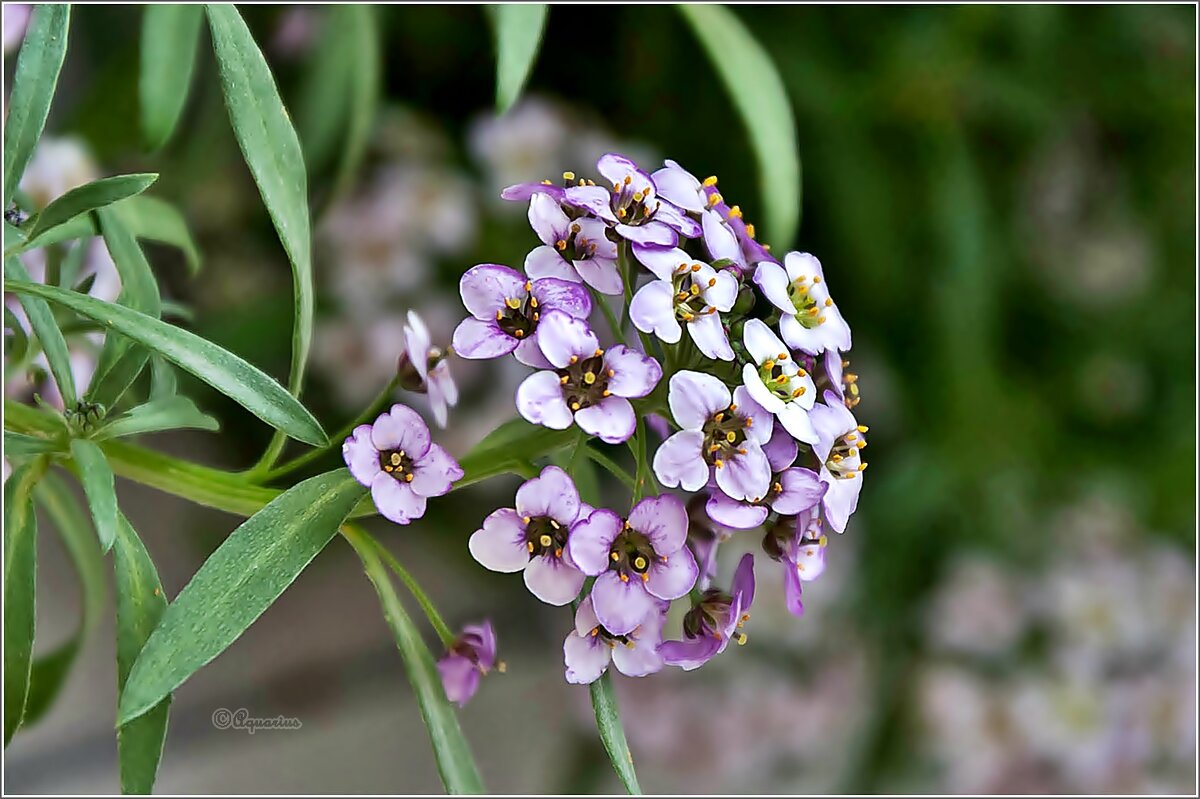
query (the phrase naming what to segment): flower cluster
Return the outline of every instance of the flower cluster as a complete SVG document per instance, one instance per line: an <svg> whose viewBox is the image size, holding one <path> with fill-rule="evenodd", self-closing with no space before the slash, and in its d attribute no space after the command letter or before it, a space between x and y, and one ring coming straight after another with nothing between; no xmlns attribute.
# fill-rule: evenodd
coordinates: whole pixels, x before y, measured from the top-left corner
<svg viewBox="0 0 1200 799"><path fill-rule="evenodd" d="M513 357L533 370L516 391L515 406L525 421L557 430L581 429L572 464L612 443L648 453L645 428L664 428L661 445L636 466L634 503L627 514L585 504L569 472L551 465L519 488L514 507L491 512L469 543L475 559L492 571L521 572L530 591L544 603L575 608L575 624L563 645L568 682L591 683L612 664L627 676L644 676L671 664L693 670L724 650L731 639L742 644L755 584L753 555L743 556L727 591L713 585L716 544L739 531L763 530L762 550L781 565L788 608L801 615L801 584L819 576L825 565L826 525L841 534L858 502L867 429L853 417L859 391L845 359L852 338L817 258L797 251L776 259L735 205L728 205L711 177L702 182L671 160L651 174L621 154L601 156L595 181L565 171L561 181L524 182L504 189L502 198L528 204L528 218L539 241L524 260L523 272L498 264L479 264L463 274L459 290L469 315L454 333L453 350L466 359ZM671 604L688 597L681 639L663 641ZM602 310L607 325L593 329L592 310ZM624 301L619 323L608 298ZM692 493L690 501L657 487Z"/></svg>

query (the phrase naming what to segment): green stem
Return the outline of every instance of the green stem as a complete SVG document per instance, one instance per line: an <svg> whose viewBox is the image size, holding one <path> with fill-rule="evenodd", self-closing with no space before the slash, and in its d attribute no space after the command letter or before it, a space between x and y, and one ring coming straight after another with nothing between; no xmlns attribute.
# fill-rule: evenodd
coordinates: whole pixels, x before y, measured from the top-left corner
<svg viewBox="0 0 1200 799"><path fill-rule="evenodd" d="M388 402L399 383L399 377L394 377L360 414L338 431L329 437L329 443L322 447L313 449L291 460L260 475L256 474L253 468L245 476L255 482L269 482L294 471L322 457L334 449L340 447L345 439L352 433L355 428L377 416Z"/></svg>
<svg viewBox="0 0 1200 799"><path fill-rule="evenodd" d="M641 795L641 790L634 767L632 754L629 748L620 718L618 706L610 673L605 671L601 678L590 684L589 688L599 734L615 771L629 795Z"/></svg>
<svg viewBox="0 0 1200 799"><path fill-rule="evenodd" d="M626 343L622 325L617 320L605 296L589 286L589 290L596 305L598 305L606 319L609 326L617 343L624 345Z"/></svg>
<svg viewBox="0 0 1200 799"><path fill-rule="evenodd" d="M449 647L455 642L456 637L448 627L428 596L414 578L403 566L394 555L375 538L361 528L356 528L359 534L375 547L379 555L399 578L421 607L431 625L436 631L444 646Z"/></svg>
<svg viewBox="0 0 1200 799"><path fill-rule="evenodd" d="M635 478L629 474L626 470L609 457L603 453L590 447L583 447L585 456L603 468L616 477L632 491L636 483Z"/></svg>

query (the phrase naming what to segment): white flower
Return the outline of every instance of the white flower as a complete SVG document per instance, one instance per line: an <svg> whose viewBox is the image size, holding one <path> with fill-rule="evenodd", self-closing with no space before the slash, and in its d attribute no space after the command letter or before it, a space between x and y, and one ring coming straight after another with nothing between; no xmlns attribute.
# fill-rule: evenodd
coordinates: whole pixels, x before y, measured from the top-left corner
<svg viewBox="0 0 1200 799"><path fill-rule="evenodd" d="M790 347L815 355L830 349L844 352L851 349L851 331L830 295L819 260L807 253L791 252L786 255L783 266L769 262L758 263L753 280L770 301L784 313L780 321L780 333Z"/></svg>
<svg viewBox="0 0 1200 799"><path fill-rule="evenodd" d="M738 290L737 280L730 272L716 270L707 264L696 261L679 248L659 249L634 245L634 254L658 279L642 287L633 298L630 305L630 316L638 330L654 334L664 342L675 343L681 339L683 321L697 347L709 358L731 361L735 358L719 315L730 310L736 301Z"/></svg>
<svg viewBox="0 0 1200 799"><path fill-rule="evenodd" d="M743 333L745 349L754 362L743 366L743 381L751 396L764 408L775 415L787 431L800 441L814 445L819 439L807 412L814 407L817 392L811 376L794 361L785 345L761 320L751 319L745 323Z"/></svg>

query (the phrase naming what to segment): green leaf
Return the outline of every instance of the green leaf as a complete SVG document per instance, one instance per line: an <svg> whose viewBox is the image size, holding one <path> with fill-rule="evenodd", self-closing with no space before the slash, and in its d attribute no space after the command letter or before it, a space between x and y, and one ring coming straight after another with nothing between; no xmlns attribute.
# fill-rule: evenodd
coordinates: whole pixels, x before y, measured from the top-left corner
<svg viewBox="0 0 1200 799"><path fill-rule="evenodd" d="M517 100L536 60L548 13L548 6L544 4L508 4L487 6L492 21L497 53L496 93L498 114L505 114Z"/></svg>
<svg viewBox="0 0 1200 799"><path fill-rule="evenodd" d="M31 221L26 236L28 240L34 241L43 233L67 222L75 217L139 194L155 182L159 176L155 173L139 173L103 178L73 189L52 201L46 208Z"/></svg>
<svg viewBox="0 0 1200 799"><path fill-rule="evenodd" d="M361 165L370 137L379 102L381 62L378 31L379 26L374 7L362 4L342 4L334 7L333 20L341 32L342 46L346 51L347 83L344 89L348 95L349 106L346 121L346 134L333 192L336 197L348 190Z"/></svg>
<svg viewBox="0 0 1200 799"><path fill-rule="evenodd" d="M633 757L628 745L620 718L610 672L605 672L599 679L590 684L589 688L599 734L615 771L629 795L640 795L641 791L633 764Z"/></svg>
<svg viewBox="0 0 1200 799"><path fill-rule="evenodd" d="M6 747L22 721L28 696L36 616L35 609L36 585L36 542L37 524L31 498L32 490L44 471L44 461L40 458L28 464L18 467L4 484L4 505L3 664L4 695L3 704L4 742Z"/></svg>
<svg viewBox="0 0 1200 799"><path fill-rule="evenodd" d="M106 246L120 276L122 287L117 300L119 304L154 317L161 316L161 300L156 278L134 236L111 209L100 209L95 214ZM113 407L135 380L147 363L150 354L126 337L106 336L87 395L90 400L109 408Z"/></svg>
<svg viewBox="0 0 1200 799"><path fill-rule="evenodd" d="M251 625L291 583L330 540L358 500L368 492L344 468L305 480L283 493L238 527L202 566L168 609L135 663L121 699L118 723L123 725L149 710L199 669L221 653Z"/></svg>
<svg viewBox="0 0 1200 799"><path fill-rule="evenodd" d="M448 794L483 794L485 790L467 742L462 732L455 710L447 699L431 653L400 601L383 563L368 537L352 525L347 525L344 535L362 560L367 575L378 593L385 618L393 633L431 741L440 776Z"/></svg>
<svg viewBox="0 0 1200 799"><path fill-rule="evenodd" d="M85 439L72 439L70 446L72 456L78 468L80 481L86 496L102 551L108 552L116 537L118 510L113 473L101 449L95 442Z"/></svg>
<svg viewBox="0 0 1200 799"><path fill-rule="evenodd" d="M733 12L721 5L681 4L676 6L696 33L742 117L759 164L759 179L765 207L766 228L780 251L789 248L794 239L800 213L801 172L794 115L782 80L770 57Z"/></svg>
<svg viewBox="0 0 1200 799"><path fill-rule="evenodd" d="M177 379L173 368L163 357L155 355L151 359L151 377L150 400L161 400L171 398L177 394Z"/></svg>
<svg viewBox="0 0 1200 799"><path fill-rule="evenodd" d="M163 4L146 6L143 14L139 92L143 140L147 149L153 151L162 147L173 133L187 99L197 52L203 9L200 5Z"/></svg>
<svg viewBox="0 0 1200 799"><path fill-rule="evenodd" d="M6 209L44 128L67 47L70 7L67 3L35 6L18 58L8 102L3 145L3 195L1 203Z"/></svg>
<svg viewBox="0 0 1200 799"><path fill-rule="evenodd" d="M105 425L92 436L98 441L125 436L168 430L186 428L213 431L220 429L217 420L205 414L187 397L176 395L170 397L155 399L131 409L123 415Z"/></svg>
<svg viewBox="0 0 1200 799"><path fill-rule="evenodd" d="M575 443L579 439L576 430L554 430L517 418L500 425L474 447L460 462L465 474L454 486L461 488L500 474L509 473L525 474L530 462Z"/></svg>
<svg viewBox="0 0 1200 799"><path fill-rule="evenodd" d="M299 395L311 342L314 300L311 254L311 239L306 176L300 144L266 61L234 5L213 5L206 7L227 108L235 135L290 261L293 273L294 315L289 390L295 396ZM282 449L283 438L275 435L268 449L271 462Z"/></svg>
<svg viewBox="0 0 1200 799"><path fill-rule="evenodd" d="M64 448L60 442L48 439L12 432L5 429L4 434L4 457L33 455L60 451Z"/></svg>
<svg viewBox="0 0 1200 799"><path fill-rule="evenodd" d="M114 557L117 591L117 650L118 692L123 700L132 668L167 609L166 598L154 564L140 539L122 514L119 521ZM171 699L169 693L138 718L118 727L117 735L121 791L125 794L151 794L164 745Z"/></svg>
<svg viewBox="0 0 1200 799"><path fill-rule="evenodd" d="M260 370L228 351L188 331L125 307L54 287L6 280L5 290L47 299L104 324L106 328L134 339L233 399L259 418L300 441L316 446L326 444L326 436L320 425L304 407L275 381Z"/></svg>
<svg viewBox="0 0 1200 799"><path fill-rule="evenodd" d="M44 300L33 297L23 297L18 298L27 316L32 330L37 337L64 402L64 407L73 407L77 399L76 390L67 344L51 310ZM10 256L5 259L5 274L19 280L30 281L30 276L18 257Z"/></svg>
<svg viewBox="0 0 1200 799"><path fill-rule="evenodd" d="M67 551L81 585L81 615L78 627L71 638L52 652L35 659L32 666L29 694L26 705L24 725L31 726L49 710L64 684L80 648L101 618L107 602L107 593L103 557L91 526L64 482L51 472L35 487L35 497L38 505L49 517Z"/></svg>

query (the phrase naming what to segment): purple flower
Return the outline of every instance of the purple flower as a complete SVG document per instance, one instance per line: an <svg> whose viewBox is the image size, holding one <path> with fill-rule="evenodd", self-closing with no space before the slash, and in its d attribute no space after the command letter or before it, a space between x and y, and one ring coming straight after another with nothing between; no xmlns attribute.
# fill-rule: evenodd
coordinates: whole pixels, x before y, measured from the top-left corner
<svg viewBox="0 0 1200 799"><path fill-rule="evenodd" d="M752 529L761 525L772 510L781 515L792 516L819 505L828 487L811 469L793 466L798 454L797 443L782 426L776 427L769 441L762 447L771 475L767 492L739 502L723 491L712 491L706 506L709 516L718 523L738 529Z"/></svg>
<svg viewBox="0 0 1200 799"><path fill-rule="evenodd" d="M673 600L687 594L696 582L698 568L694 557L686 545L688 521L686 508L678 498L668 495L645 498L633 508L625 521L612 511L600 509L578 522L572 530L568 548L574 561L585 574L597 577L590 594L599 622L611 633L624 636L636 628L657 605L656 600Z"/></svg>
<svg viewBox="0 0 1200 799"><path fill-rule="evenodd" d="M617 635L605 628L596 615L592 599L589 595L580 605L576 613L575 627L565 640L563 648L567 682L574 684L589 684L598 679L607 669L611 660L622 674L632 677L642 677L659 671L664 663L658 653L667 603L655 603L643 619L628 632Z"/></svg>
<svg viewBox="0 0 1200 799"><path fill-rule="evenodd" d="M571 317L585 318L591 313L591 299L583 285L553 278L545 278L531 281L516 271L501 265L483 264L470 268L460 279L460 293L465 306L472 316L460 323L453 336L453 348L462 357L474 359L496 358L514 351L518 361L540 369L548 366L537 344L539 321L544 314L555 309Z"/></svg>
<svg viewBox="0 0 1200 799"><path fill-rule="evenodd" d="M799 366L779 339L760 319L750 319L745 322L743 329L743 343L753 362L743 366L743 380L752 397L765 409L774 414L787 431L800 441L812 444L816 442L817 436L809 417L809 411L815 403L816 391L814 383L807 371Z"/></svg>
<svg viewBox="0 0 1200 799"><path fill-rule="evenodd" d="M709 265L697 262L679 248L663 249L634 245L634 254L658 279L642 287L633 298L629 307L630 317L639 330L654 334L667 343L677 343L681 336L680 321L685 324L698 349L710 358L731 361L735 358L718 313L730 311L737 299L738 280L729 272L715 270Z"/></svg>
<svg viewBox="0 0 1200 799"><path fill-rule="evenodd" d="M790 613L798 617L803 616L802 583L817 579L825 570L825 551L828 541L821 528L822 521L818 507L813 507L793 517L784 517L772 526L763 541L764 551L784 567L785 604Z"/></svg>
<svg viewBox="0 0 1200 799"><path fill-rule="evenodd" d="M573 220L565 213L557 200L547 193L536 193L531 197L528 215L531 225L543 244L530 252L525 261L525 271L532 278L557 278L575 283L585 282L603 294L618 295L623 292L623 284L617 265L617 245L606 237L606 223L594 218L582 217Z"/></svg>
<svg viewBox="0 0 1200 799"><path fill-rule="evenodd" d="M832 391L825 391L823 404L817 404L811 411L811 419L818 436L814 449L821 465L820 478L829 486L822 501L825 517L836 532L844 532L849 517L856 508L862 482L861 473L868 466L861 458L860 450L865 448L867 427L858 425L853 415Z"/></svg>
<svg viewBox="0 0 1200 799"><path fill-rule="evenodd" d="M506 187L501 192L501 198L508 201L524 202L539 194L544 194L561 203L565 198L565 187L556 185L548 180L539 182L535 181L520 183Z"/></svg>
<svg viewBox="0 0 1200 799"><path fill-rule="evenodd" d="M613 226L620 236L634 243L660 247L673 247L677 245L679 234L692 239L701 233L700 225L674 204L657 196L658 192L654 180L627 157L609 152L598 160L597 169L612 186L611 190L605 186L589 185L567 187L564 192L566 203L591 213Z"/></svg>
<svg viewBox="0 0 1200 799"><path fill-rule="evenodd" d="M716 556L720 545L731 538L738 531L713 521L708 515L704 507L705 497L699 493L688 499L687 507L689 520L688 545L692 550L698 564L699 574L696 586L701 590L707 589L716 572Z"/></svg>
<svg viewBox="0 0 1200 799"><path fill-rule="evenodd" d="M440 445L431 442L429 430L420 415L403 404L395 404L389 411L379 416L372 425L359 425L344 442L342 450L344 460L352 474L362 485L370 487L374 503L382 515L399 524L407 524L425 514L427 498L444 495L450 491L453 482L465 474L458 463Z"/></svg>
<svg viewBox="0 0 1200 799"><path fill-rule="evenodd" d="M755 586L753 554L747 553L742 557L735 572L729 594L712 588L705 591L701 599L686 615L684 621L684 640L663 642L659 650L664 663L677 666L689 671L697 668L725 650L732 639L740 645L746 642L747 636L739 630L750 617L749 610L754 598Z"/></svg>
<svg viewBox="0 0 1200 799"><path fill-rule="evenodd" d="M725 384L713 376L693 371L680 371L670 378L668 400L674 419L681 429L659 446L652 461L655 474L663 485L670 487L680 486L688 491L697 491L705 485L714 471L716 481L722 490L737 500L758 499L767 494L770 484L771 470L761 445L771 438L773 417L753 400L745 387L738 387L732 395Z"/></svg>
<svg viewBox="0 0 1200 799"><path fill-rule="evenodd" d="M707 206L721 217L734 233L740 245L746 264L756 264L762 262L778 262L770 252L770 247L756 241L756 232L753 225L745 222L740 207L727 205L716 187L716 177L710 177L704 181Z"/></svg>
<svg viewBox="0 0 1200 799"><path fill-rule="evenodd" d="M437 663L437 667L447 698L462 707L474 696L478 689L481 678L494 668L501 672L505 670L504 662L497 662L496 635L489 619L478 625L466 625L461 634Z"/></svg>
<svg viewBox="0 0 1200 799"><path fill-rule="evenodd" d="M759 264L755 272L754 281L771 303L783 312L780 322L780 333L791 348L817 355L829 349L844 351L851 349L851 331L830 295L819 260L807 253L788 252L783 265L767 262Z"/></svg>
<svg viewBox="0 0 1200 799"><path fill-rule="evenodd" d="M746 258L736 234L725 219L716 210L706 210L701 215L704 244L712 262L723 262L738 269L739 274L748 274L748 268Z"/></svg>
<svg viewBox="0 0 1200 799"><path fill-rule="evenodd" d="M525 582L531 593L544 602L558 606L567 604L578 596L586 578L570 558L567 548L571 525L593 510L581 502L572 478L557 466L547 466L539 476L524 483L516 493L515 508L502 508L491 513L469 540L470 552L480 564L493 571L510 573L524 570Z"/></svg>
<svg viewBox="0 0 1200 799"><path fill-rule="evenodd" d="M666 158L663 167L653 173L651 178L659 192L660 196L687 212L700 213L707 207L707 196L703 184L675 161Z"/></svg>
<svg viewBox="0 0 1200 799"><path fill-rule="evenodd" d="M401 386L407 390L427 393L435 420L439 427L445 428L448 414L448 408L457 404L458 390L450 372L448 359L441 349L432 345L432 339L423 321L415 311L408 310L407 323L404 327L405 349L401 356L397 367Z"/></svg>
<svg viewBox="0 0 1200 799"><path fill-rule="evenodd" d="M517 388L516 406L525 420L554 429L567 429L575 420L584 431L608 443L620 443L630 439L636 427L636 417L629 399L643 397L651 392L661 377L661 368L655 360L621 344L604 351L598 345L598 340L585 321L559 311L547 311L539 324L541 350L552 369L533 373Z"/></svg>

